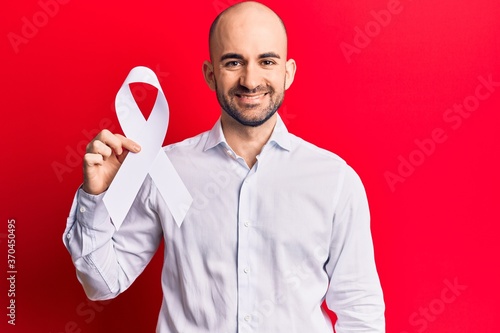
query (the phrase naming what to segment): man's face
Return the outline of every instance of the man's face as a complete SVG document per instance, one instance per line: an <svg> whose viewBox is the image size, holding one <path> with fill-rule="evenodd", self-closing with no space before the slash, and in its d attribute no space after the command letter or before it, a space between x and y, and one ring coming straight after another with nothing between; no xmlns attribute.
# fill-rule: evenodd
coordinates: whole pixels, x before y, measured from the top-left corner
<svg viewBox="0 0 500 333"><path fill-rule="evenodd" d="M267 81L254 86L246 85L239 80L234 78L231 80L219 80L215 77L215 85L218 102L226 113L243 125L248 126L259 126L269 119L276 112L283 102L284 96L284 79L274 82ZM226 68L235 67L242 67L241 60L230 60L222 66ZM262 60L266 63L266 67L275 65L269 60ZM236 68L232 70L238 71ZM234 76L238 75L234 72Z"/></svg>
<svg viewBox="0 0 500 333"><path fill-rule="evenodd" d="M209 74L212 83L211 87L216 90L218 100L224 112L245 126L259 126L269 119L277 110L283 102L284 93L292 81L286 59L286 35L280 22L274 17L254 17L250 15L241 15L237 18L229 17L221 20L215 34L211 49L212 70Z"/></svg>

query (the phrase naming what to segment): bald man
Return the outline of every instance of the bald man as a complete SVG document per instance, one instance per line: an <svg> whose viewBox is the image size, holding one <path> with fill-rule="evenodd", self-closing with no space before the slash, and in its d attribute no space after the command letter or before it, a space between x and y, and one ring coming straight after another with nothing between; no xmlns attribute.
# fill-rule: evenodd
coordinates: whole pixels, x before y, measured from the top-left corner
<svg viewBox="0 0 500 333"><path fill-rule="evenodd" d="M333 331L332 323L321 307L324 302L337 314L336 332L384 332L384 302L374 260L367 200L361 181L353 170L338 156L315 146L289 133L277 112L283 101L285 92L292 84L296 69L295 61L287 58L287 35L282 20L266 6L253 2L245 2L226 9L216 19L210 29L210 61L203 62L203 75L209 87L215 91L221 108L221 116L211 130L164 149L194 199L181 227L177 225L149 175L144 182L122 226L116 231L101 199L128 152L141 153L138 144L124 137L104 130L88 145L84 161L84 183L76 194L63 238L77 270L78 277L90 299L101 300L115 297L129 287L149 262L161 241L165 242L162 275L163 301L158 319L157 333L236 333L249 332L324 333Z"/></svg>

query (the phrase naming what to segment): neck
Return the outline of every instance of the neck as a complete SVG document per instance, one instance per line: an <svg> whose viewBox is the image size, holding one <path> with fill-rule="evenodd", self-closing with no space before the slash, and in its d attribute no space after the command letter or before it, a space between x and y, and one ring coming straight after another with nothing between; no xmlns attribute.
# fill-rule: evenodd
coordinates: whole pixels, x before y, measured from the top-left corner
<svg viewBox="0 0 500 333"><path fill-rule="evenodd" d="M250 169L256 162L256 157L261 151L263 147L269 139L276 123L277 119L277 113L276 113L262 125L255 127L242 125L224 112L222 112L221 120L222 124L222 129L227 142L234 152L243 158Z"/></svg>

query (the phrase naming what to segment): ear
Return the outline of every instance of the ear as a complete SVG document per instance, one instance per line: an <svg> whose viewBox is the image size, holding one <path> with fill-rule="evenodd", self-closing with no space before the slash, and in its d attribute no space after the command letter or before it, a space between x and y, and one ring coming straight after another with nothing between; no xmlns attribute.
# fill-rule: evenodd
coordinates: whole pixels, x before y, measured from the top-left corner
<svg viewBox="0 0 500 333"><path fill-rule="evenodd" d="M210 61L206 60L203 64L202 69L204 77L205 80L207 84L212 91L215 91L216 83L215 85L214 69L213 65Z"/></svg>
<svg viewBox="0 0 500 333"><path fill-rule="evenodd" d="M290 59L286 62L285 67L286 72L285 79L285 90L286 90L290 87L293 82L296 70L296 64L295 60L291 59Z"/></svg>

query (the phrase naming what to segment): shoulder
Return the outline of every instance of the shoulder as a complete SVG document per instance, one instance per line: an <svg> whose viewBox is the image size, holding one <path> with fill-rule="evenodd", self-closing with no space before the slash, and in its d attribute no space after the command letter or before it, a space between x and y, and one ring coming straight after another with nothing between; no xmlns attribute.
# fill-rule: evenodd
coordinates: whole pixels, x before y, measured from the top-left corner
<svg viewBox="0 0 500 333"><path fill-rule="evenodd" d="M336 165L341 166L346 166L347 164L345 160L335 153L320 147L301 138L293 134L289 133L291 143L292 147L292 151L297 154L304 158L309 158L313 160L322 160L325 162L329 162Z"/></svg>
<svg viewBox="0 0 500 333"><path fill-rule="evenodd" d="M197 135L183 140L179 142L174 143L164 146L163 149L168 155L185 152L196 150L203 150L206 141L210 131L206 131Z"/></svg>
<svg viewBox="0 0 500 333"><path fill-rule="evenodd" d="M291 142L293 154L296 154L298 158L310 165L314 165L319 169L327 169L331 174L336 176L342 187L346 186L350 187L357 183L357 186L361 185L361 180L356 171L341 157L335 153L320 147L293 134L289 134Z"/></svg>

